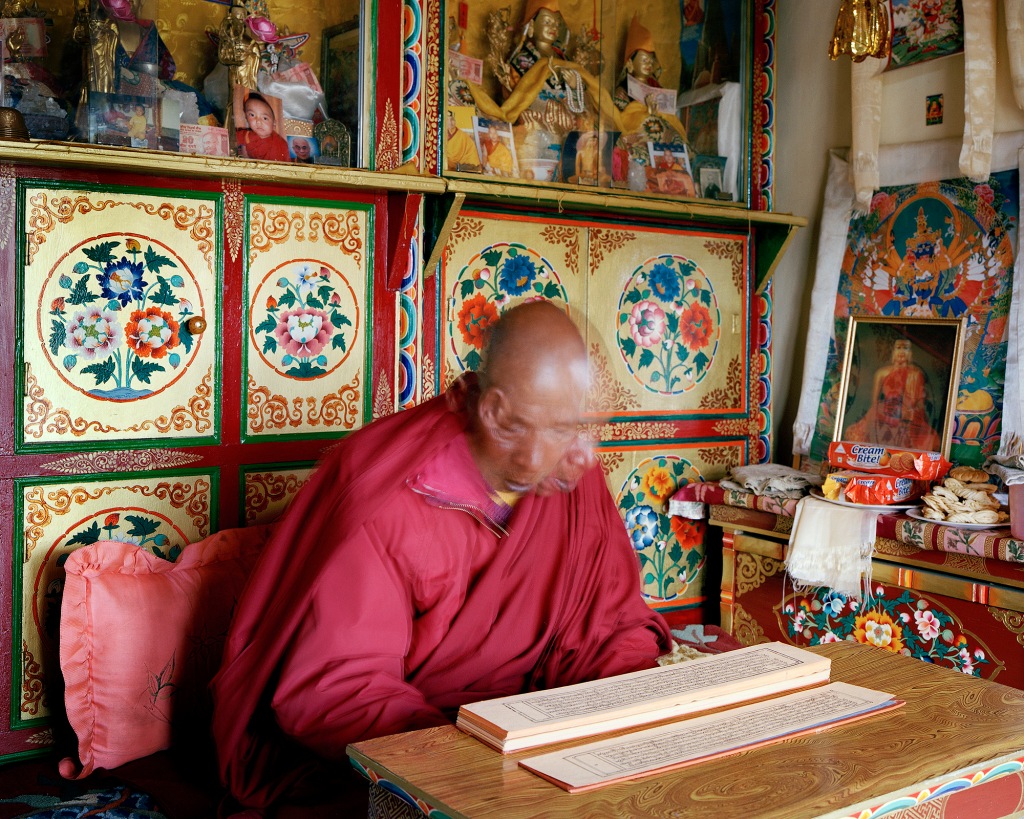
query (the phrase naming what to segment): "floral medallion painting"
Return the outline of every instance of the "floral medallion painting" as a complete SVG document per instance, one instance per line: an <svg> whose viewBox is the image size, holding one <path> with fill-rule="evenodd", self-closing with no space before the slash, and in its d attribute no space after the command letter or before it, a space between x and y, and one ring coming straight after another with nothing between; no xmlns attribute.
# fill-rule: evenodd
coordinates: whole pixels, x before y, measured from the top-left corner
<svg viewBox="0 0 1024 819"><path fill-rule="evenodd" d="M121 447L152 438L209 439L216 435L217 402L212 398L217 379L220 208L214 194L136 191L34 188L27 184L20 190L25 204L25 242L20 280L24 378L20 386L20 437L23 448L103 443Z"/></svg>
<svg viewBox="0 0 1024 819"><path fill-rule="evenodd" d="M746 414L749 408L750 314L744 306L749 291L747 241L730 235L696 235L679 231L627 230L594 227L590 232L588 246L591 286L588 290L587 311L593 364L598 388L595 410L603 415L677 417Z"/></svg>
<svg viewBox="0 0 1024 819"><path fill-rule="evenodd" d="M249 199L247 209L249 246L246 275L248 341L245 352L246 416L243 420L245 438L288 435L338 435L362 425L369 417L368 370L370 350L369 306L372 302L372 244L366 206Z"/></svg>
<svg viewBox="0 0 1024 819"><path fill-rule="evenodd" d="M609 476L620 513L623 517L630 543L637 554L643 595L652 604L677 605L701 596L705 563L704 534L706 522L668 515L668 500L679 487L693 481L702 480L701 472L684 455L655 453L649 451L626 454L627 460L613 467ZM610 452L602 449L599 454L608 469Z"/></svg>
<svg viewBox="0 0 1024 819"><path fill-rule="evenodd" d="M546 300L561 304L568 303L567 293L551 263L535 250L518 243L496 243L485 248L466 264L456 278L451 296L454 306L453 329L449 337L456 363L463 371L479 369L487 330L504 310L513 305L534 300Z"/></svg>
<svg viewBox="0 0 1024 819"><path fill-rule="evenodd" d="M59 674L58 659L59 608L64 582L63 563L74 549L102 540L115 540L135 544L161 558L174 562L185 545L205 537L212 530L211 511L216 483L215 475L206 473L163 475L147 473L145 477L124 476L111 480L70 482L36 478L16 480L16 513L18 528L24 538L16 538L14 588L15 611L13 656L21 659L15 666L13 714L16 722L27 723L49 715L52 705L47 698L47 686L54 673Z"/></svg>
<svg viewBox="0 0 1024 819"><path fill-rule="evenodd" d="M828 589L817 589L804 593L787 595L776 611L780 626L788 638L801 645L815 645L846 640L862 643L948 667L970 676L993 678L1005 667L980 640L931 596L910 590L876 584L871 598L861 601Z"/></svg>
<svg viewBox="0 0 1024 819"><path fill-rule="evenodd" d="M964 349L955 404L950 457L953 462L980 465L998 449L1007 348L1007 326L1010 308L1018 214L1018 171L995 173L986 183L976 184L962 178L940 182L884 188L875 194L868 214L851 218L835 305L834 332L829 348L811 454L813 460L823 460L835 426L841 378L841 361L851 316L945 318L966 320Z"/></svg>
<svg viewBox="0 0 1024 819"><path fill-rule="evenodd" d="M664 395L676 395L692 389L707 375L717 350L721 328L721 317L714 291L707 277L692 260L672 255L664 255L647 260L634 271L620 297L617 340L619 350L631 374L645 389Z"/></svg>

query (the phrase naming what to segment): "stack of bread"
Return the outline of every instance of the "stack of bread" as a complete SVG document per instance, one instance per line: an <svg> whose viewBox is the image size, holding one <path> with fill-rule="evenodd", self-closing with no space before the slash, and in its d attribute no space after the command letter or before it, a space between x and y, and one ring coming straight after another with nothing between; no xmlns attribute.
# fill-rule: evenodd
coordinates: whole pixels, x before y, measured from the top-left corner
<svg viewBox="0 0 1024 819"><path fill-rule="evenodd" d="M924 505L920 513L928 519L953 523L982 524L988 525L1008 522L1009 516L995 496L998 487L988 482L989 475L982 470L966 466L953 467L942 482L933 486L921 499Z"/></svg>

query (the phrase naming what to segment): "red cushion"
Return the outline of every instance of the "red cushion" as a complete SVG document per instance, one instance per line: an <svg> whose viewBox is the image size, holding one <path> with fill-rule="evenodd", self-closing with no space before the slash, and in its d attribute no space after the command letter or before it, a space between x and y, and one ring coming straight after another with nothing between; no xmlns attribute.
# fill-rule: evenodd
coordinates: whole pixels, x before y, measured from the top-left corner
<svg viewBox="0 0 1024 819"><path fill-rule="evenodd" d="M95 768L112 768L169 747L173 740L195 729L205 733L211 711L207 686L220 664L223 644L235 605L267 535L267 527L225 530L184 548L175 564L159 558L135 545L105 540L77 549L67 558L60 630L60 664L64 676L66 713L78 740L79 765L69 758L61 762L61 773L68 778L86 776Z"/></svg>

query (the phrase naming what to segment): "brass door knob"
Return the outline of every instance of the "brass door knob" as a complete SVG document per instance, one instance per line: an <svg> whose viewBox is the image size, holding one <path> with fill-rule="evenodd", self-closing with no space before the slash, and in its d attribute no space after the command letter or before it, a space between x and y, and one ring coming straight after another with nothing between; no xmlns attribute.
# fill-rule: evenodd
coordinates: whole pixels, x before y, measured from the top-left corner
<svg viewBox="0 0 1024 819"><path fill-rule="evenodd" d="M195 316L187 320L186 325L187 330L193 335L198 335L205 331L207 324L206 319L200 316Z"/></svg>

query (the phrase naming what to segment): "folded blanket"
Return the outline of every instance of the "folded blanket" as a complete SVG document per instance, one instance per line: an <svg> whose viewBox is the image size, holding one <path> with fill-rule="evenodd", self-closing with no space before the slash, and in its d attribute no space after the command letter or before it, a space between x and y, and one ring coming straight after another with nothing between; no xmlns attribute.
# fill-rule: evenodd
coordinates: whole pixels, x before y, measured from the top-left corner
<svg viewBox="0 0 1024 819"><path fill-rule="evenodd" d="M878 511L841 507L809 496L798 503L786 557L786 570L795 585L805 587L828 587L849 597L870 598L871 565Z"/></svg>
<svg viewBox="0 0 1024 819"><path fill-rule="evenodd" d="M812 487L821 485L823 480L820 476L803 472L794 468L776 464L769 463L733 467L728 475L719 482L725 488L751 492L760 495L772 495L781 497L798 498L807 494Z"/></svg>

